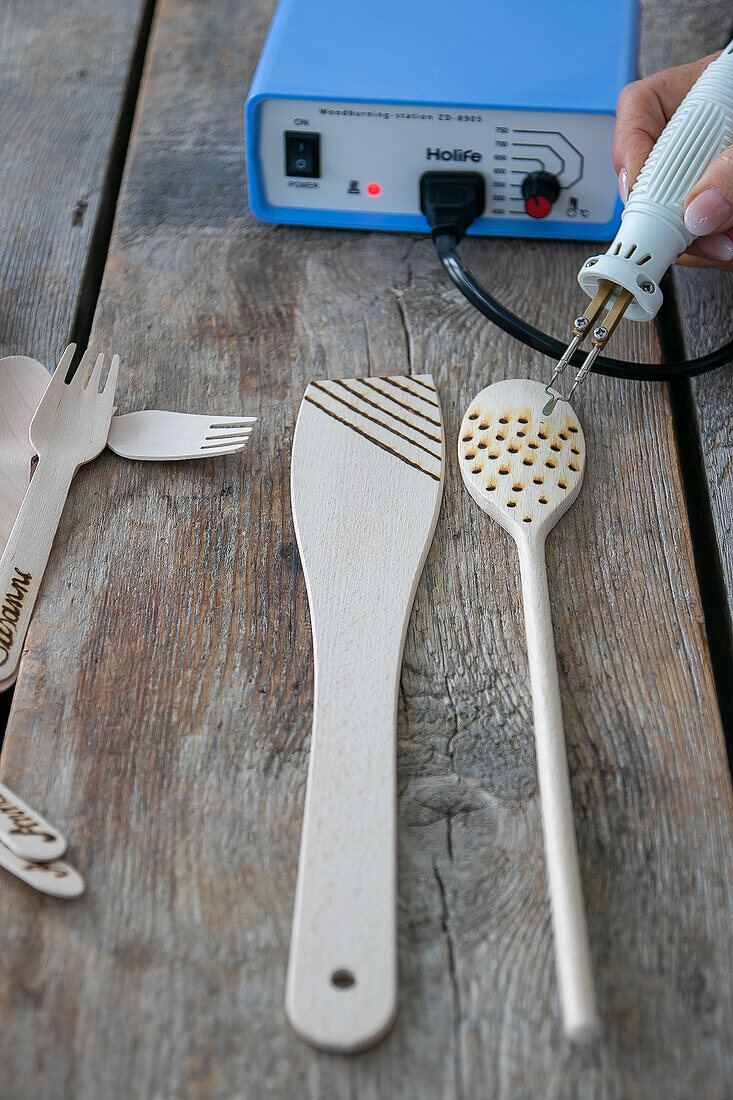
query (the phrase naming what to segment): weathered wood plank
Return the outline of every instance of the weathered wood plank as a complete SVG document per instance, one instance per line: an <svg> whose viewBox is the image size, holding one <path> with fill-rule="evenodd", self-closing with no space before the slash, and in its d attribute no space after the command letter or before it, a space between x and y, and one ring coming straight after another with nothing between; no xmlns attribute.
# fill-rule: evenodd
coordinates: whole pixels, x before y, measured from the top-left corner
<svg viewBox="0 0 733 1100"><path fill-rule="evenodd" d="M731 372L729 368L692 380L695 426L699 435L702 455L728 607L733 609L733 532L730 525L733 512L733 406ZM733 279L729 273L677 268L674 281L685 346L679 349L679 357L706 354L733 337ZM655 35L655 46L648 51L653 59L652 70L707 55L724 46L733 36L733 13L727 0L697 0L690 5L675 36ZM653 7L656 19L660 23L667 18L667 5L660 0Z"/></svg>
<svg viewBox="0 0 733 1100"><path fill-rule="evenodd" d="M560 1037L516 560L508 537L487 527L450 462L444 504L407 637L400 706L400 1012L394 1032L375 1049L354 1059L316 1054L292 1036L284 1019L283 996L312 703L309 620L287 501L292 426L307 379L328 374L431 372L440 390L448 439L455 438L466 403L491 379L544 371L547 365L482 321L444 282L428 241L409 237L273 228L254 223L245 205L241 132L243 99L272 6L271 0L202 5L192 0L163 0L95 327L100 343L124 356L120 407L226 408L260 415L259 436L243 456L173 467L130 465L109 454L79 475L65 513L21 674L3 759L3 776L67 830L90 893L73 907L48 904L9 882L0 899L0 1059L15 1096L149 1096L568 1097L725 1096L733 1069L727 1029L733 1000L731 914L733 807L697 592L667 396L664 388L589 379L579 403L589 455L584 491L550 539L548 558L582 869L605 1040L596 1052L572 1053ZM561 332L577 310L579 246L498 241L471 243L465 252L506 301ZM646 357L658 354L651 327L625 325L615 350Z"/></svg>
<svg viewBox="0 0 733 1100"><path fill-rule="evenodd" d="M30 5L18 0L5 0L0 7L0 213L2 244L0 251L0 355L25 354L54 365L69 337L99 209L130 68L146 5L144 0L71 0L61 5L51 0L39 0Z"/></svg>
<svg viewBox="0 0 733 1100"><path fill-rule="evenodd" d="M0 6L0 223L0 356L25 353L54 366L72 334L94 232L104 197L114 141L135 48L144 18L147 0L71 0L63 5L47 0L27 4L19 0L5 0ZM4 730L9 694L0 692L0 731Z"/></svg>

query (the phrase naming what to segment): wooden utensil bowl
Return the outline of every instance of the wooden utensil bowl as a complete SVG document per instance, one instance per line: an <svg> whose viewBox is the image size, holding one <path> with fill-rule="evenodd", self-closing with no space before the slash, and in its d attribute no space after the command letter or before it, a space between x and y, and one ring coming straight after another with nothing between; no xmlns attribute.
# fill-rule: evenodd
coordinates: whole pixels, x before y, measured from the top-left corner
<svg viewBox="0 0 733 1100"><path fill-rule="evenodd" d="M473 497L511 534L521 531L523 537L543 537L575 500L582 484L585 459L585 443L582 428L571 409L559 405L549 418L541 412L547 398L542 383L514 382L510 380L495 385L477 395L466 412L459 437L458 456L462 471L473 476L465 482ZM527 390L536 392L536 399L527 400ZM521 385L522 399L517 399L517 385Z"/></svg>

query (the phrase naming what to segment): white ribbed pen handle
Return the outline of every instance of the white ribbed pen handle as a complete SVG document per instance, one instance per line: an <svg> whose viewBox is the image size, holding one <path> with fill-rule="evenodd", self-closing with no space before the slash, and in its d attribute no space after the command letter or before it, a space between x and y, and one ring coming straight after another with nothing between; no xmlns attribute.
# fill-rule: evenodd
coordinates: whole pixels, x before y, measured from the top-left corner
<svg viewBox="0 0 733 1100"><path fill-rule="evenodd" d="M704 71L692 87L661 134L640 173L623 212L621 226L605 255L591 257L581 269L578 278L583 289L592 297L605 279L631 291L634 297L624 316L634 320L648 320L654 317L663 302L658 283L678 254L686 250L694 239L683 222L683 200L709 165L733 140L733 45L732 41Z"/></svg>

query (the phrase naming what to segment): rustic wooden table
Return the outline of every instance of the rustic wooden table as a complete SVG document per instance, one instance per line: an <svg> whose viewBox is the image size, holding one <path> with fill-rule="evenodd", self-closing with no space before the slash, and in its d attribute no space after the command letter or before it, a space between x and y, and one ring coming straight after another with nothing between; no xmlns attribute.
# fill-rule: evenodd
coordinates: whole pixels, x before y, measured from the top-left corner
<svg viewBox="0 0 733 1100"><path fill-rule="evenodd" d="M312 376L428 372L436 378L451 440L468 400L491 379L544 372L547 364L484 322L446 282L424 237L265 227L248 212L243 162L243 104L274 0L37 0L0 5L0 354L30 353L52 367L70 336L123 356L119 407L241 411L261 417L254 441L242 456L177 466L131 465L107 453L76 477L30 632L3 748L1 776L68 832L89 892L74 905L44 899L5 875L0 889L0 1092L10 1098L207 1097L724 1098L733 1090L733 803L725 740L733 731L730 610L733 599L733 398L729 371L673 388L590 378L579 402L590 455L584 492L549 542L550 576L581 862L605 1039L595 1050L572 1051L559 1028L517 573L510 540L482 518L450 463L443 509L407 635L399 715L400 1012L394 1031L376 1049L354 1058L317 1054L292 1035L283 1016L283 992L309 743L312 667L308 612L288 503L290 442L301 393ZM579 300L574 276L585 246L482 240L465 251L502 299L562 336ZM646 72L717 49L730 38L730 0L647 0L643 9L642 67ZM722 274L679 271L668 299L665 353L698 352L730 336L733 279ZM616 353L661 358L654 327L625 325L616 338Z"/></svg>

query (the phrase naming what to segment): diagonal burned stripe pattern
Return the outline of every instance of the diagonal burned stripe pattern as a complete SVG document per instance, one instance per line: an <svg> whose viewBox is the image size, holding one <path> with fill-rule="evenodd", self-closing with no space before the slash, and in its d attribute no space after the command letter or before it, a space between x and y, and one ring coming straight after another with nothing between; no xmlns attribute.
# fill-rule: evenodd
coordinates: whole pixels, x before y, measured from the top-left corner
<svg viewBox="0 0 733 1100"><path fill-rule="evenodd" d="M443 430L440 403L431 375L320 380L309 384L304 400L403 462L437 481L441 481L443 456Z"/></svg>

